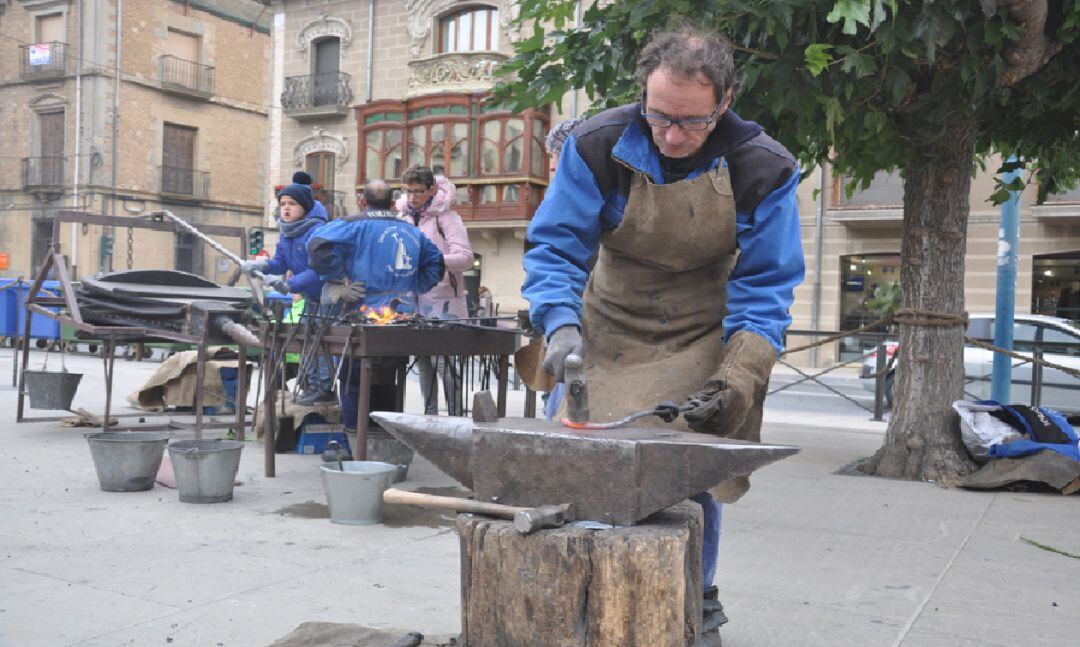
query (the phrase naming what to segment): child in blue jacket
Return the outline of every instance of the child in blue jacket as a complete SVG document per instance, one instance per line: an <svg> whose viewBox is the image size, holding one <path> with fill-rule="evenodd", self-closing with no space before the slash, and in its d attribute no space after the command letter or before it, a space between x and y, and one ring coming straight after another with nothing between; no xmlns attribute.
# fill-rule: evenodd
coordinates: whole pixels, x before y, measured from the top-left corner
<svg viewBox="0 0 1080 647"><path fill-rule="evenodd" d="M320 297L323 283L318 274L309 267L307 243L315 231L328 222L325 207L315 199L311 187L312 177L305 172L299 171L293 175L292 183L278 192L279 209L278 224L280 235L273 258L244 261L243 270L248 273L254 270L277 276L267 280L266 285L283 294L298 294L305 299L304 318L313 318L320 312ZM332 391L331 366L325 357L318 357L310 366L308 373L308 391L296 400L297 404L312 405L318 403L335 401Z"/></svg>

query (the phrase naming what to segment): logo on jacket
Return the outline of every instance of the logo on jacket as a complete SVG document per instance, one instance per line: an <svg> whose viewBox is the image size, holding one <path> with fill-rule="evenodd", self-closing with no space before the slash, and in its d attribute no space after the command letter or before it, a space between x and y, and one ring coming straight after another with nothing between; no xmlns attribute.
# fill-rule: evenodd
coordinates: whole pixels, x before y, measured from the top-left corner
<svg viewBox="0 0 1080 647"><path fill-rule="evenodd" d="M419 240L415 232L411 232L405 227L392 226L383 231L377 241L381 245L394 245L393 261L386 266L387 271L398 277L410 276L416 273L415 260L410 252L411 249L414 254L419 248Z"/></svg>

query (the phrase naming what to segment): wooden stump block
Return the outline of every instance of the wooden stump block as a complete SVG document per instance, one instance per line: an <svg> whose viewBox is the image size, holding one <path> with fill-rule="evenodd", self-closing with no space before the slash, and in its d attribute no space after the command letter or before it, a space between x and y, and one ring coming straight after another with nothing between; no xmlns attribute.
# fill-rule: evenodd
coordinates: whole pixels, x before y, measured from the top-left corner
<svg viewBox="0 0 1080 647"><path fill-rule="evenodd" d="M461 543L462 611L462 637L466 647L517 647L524 645L591 647L657 647L694 645L701 620L703 587L701 569L702 514L699 506L686 501L654 515L638 526L600 530L566 527L523 536L515 531L511 522L463 514L456 519Z"/></svg>

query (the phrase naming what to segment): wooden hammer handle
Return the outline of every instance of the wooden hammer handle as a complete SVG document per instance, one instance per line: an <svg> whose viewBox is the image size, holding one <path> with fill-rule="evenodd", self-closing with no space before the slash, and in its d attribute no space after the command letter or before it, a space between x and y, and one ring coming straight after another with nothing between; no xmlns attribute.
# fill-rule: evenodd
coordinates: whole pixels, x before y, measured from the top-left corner
<svg viewBox="0 0 1080 647"><path fill-rule="evenodd" d="M388 488L383 495L384 503L391 504L410 505L451 510L459 512L467 512L483 514L508 519L513 519L516 513L527 510L527 508L511 506L455 497L441 496L401 490L394 488Z"/></svg>

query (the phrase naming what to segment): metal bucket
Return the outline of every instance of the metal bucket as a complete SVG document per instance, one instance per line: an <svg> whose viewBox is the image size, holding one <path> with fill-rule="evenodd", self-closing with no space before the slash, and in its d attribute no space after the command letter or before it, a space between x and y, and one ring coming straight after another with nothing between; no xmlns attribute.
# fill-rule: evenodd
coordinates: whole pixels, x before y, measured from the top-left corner
<svg viewBox="0 0 1080 647"><path fill-rule="evenodd" d="M95 466L101 489L110 492L123 492L144 491L153 488L155 480L169 436L168 432L132 432L95 432L85 434Z"/></svg>
<svg viewBox="0 0 1080 647"><path fill-rule="evenodd" d="M367 440L367 460L388 463L395 466L396 470L392 482L398 483L406 480L409 468L415 455L414 450L385 431L374 427L369 430ZM350 430L346 430L347 441L355 456L355 449L357 442L357 432Z"/></svg>
<svg viewBox="0 0 1080 647"><path fill-rule="evenodd" d="M329 508L332 523L348 525L367 525L381 522L383 510L383 494L390 485L392 477L397 468L392 464L370 461L343 461L344 472L340 470L337 462L322 463L320 467L321 477Z"/></svg>
<svg viewBox="0 0 1080 647"><path fill-rule="evenodd" d="M25 370L24 375L26 391L29 397L29 406L33 409L62 410L70 410L71 404L83 374L78 373Z"/></svg>
<svg viewBox="0 0 1080 647"><path fill-rule="evenodd" d="M168 445L170 458L176 478L180 502L190 503L212 503L228 501L233 498L233 489L244 443L240 441L224 440L181 440Z"/></svg>

